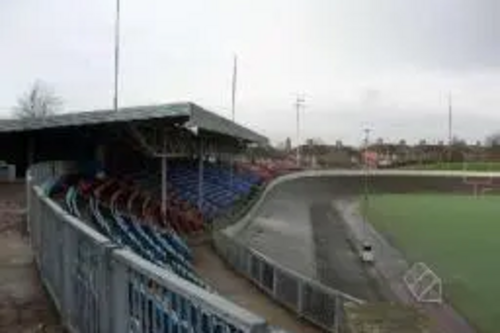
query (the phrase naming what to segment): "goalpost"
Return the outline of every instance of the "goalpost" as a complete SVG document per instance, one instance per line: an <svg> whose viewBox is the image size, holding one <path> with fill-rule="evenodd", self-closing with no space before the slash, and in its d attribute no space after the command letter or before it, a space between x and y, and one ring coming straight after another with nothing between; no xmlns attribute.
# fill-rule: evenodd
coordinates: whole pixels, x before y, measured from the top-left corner
<svg viewBox="0 0 500 333"><path fill-rule="evenodd" d="M436 274L423 262L418 262L413 265L405 274L403 278L405 284L411 293L417 300L418 302L427 303L436 303L440 304L442 301L442 279Z"/></svg>
<svg viewBox="0 0 500 333"><path fill-rule="evenodd" d="M483 189L489 187L493 185L493 178L491 172L491 164L487 162L485 156L482 155L481 162L488 163L489 170L485 171L485 177L468 177L466 172L470 171L469 166L468 155L463 152L463 163L462 170L464 173L463 179L463 183L472 187L474 197L478 197L479 195L483 194Z"/></svg>

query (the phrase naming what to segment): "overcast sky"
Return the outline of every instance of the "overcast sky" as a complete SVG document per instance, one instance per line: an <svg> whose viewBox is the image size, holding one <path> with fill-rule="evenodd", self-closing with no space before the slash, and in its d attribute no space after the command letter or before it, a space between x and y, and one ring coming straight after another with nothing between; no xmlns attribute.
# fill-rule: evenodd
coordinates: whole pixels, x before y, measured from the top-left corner
<svg viewBox="0 0 500 333"><path fill-rule="evenodd" d="M191 100L225 116L230 116L232 57L237 52L239 61L237 105L237 121L263 133L275 141L282 141L288 136L295 140L294 94L305 93L307 106L303 112L302 137L321 137L325 142L340 139L352 143L360 143L363 127L371 127L374 137L397 140L404 137L411 142L422 136L432 141L447 137L447 93L452 91L455 119L454 132L469 140L480 139L500 127L500 1L496 0L299 0L196 0L176 1L154 0L122 0L122 36L120 92L120 105L131 105ZM114 0L17 0L0 2L0 114L7 117L10 108L35 79L41 79L51 84L64 101L67 112L111 107L113 80L113 34Z"/></svg>

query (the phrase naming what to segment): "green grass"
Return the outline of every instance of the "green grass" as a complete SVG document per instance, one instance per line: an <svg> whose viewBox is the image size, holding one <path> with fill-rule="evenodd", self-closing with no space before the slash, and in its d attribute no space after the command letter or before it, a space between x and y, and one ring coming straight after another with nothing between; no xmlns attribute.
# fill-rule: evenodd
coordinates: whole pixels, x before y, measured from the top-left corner
<svg viewBox="0 0 500 333"><path fill-rule="evenodd" d="M500 171L500 162L490 162L492 163L484 162L475 162L467 163L464 167L464 164L460 162L456 162L450 163L443 162L443 163L428 164L418 165L413 165L406 167L406 169L429 170L456 170L460 171L465 169L469 171L486 171L484 172L493 171Z"/></svg>
<svg viewBox="0 0 500 333"><path fill-rule="evenodd" d="M425 261L443 279L445 294L457 309L467 317L482 332L497 333L500 323L500 196L492 196L476 198L470 196L427 194L383 195L371 197L369 213L369 219L381 232L389 234L399 248L403 250L410 261Z"/></svg>

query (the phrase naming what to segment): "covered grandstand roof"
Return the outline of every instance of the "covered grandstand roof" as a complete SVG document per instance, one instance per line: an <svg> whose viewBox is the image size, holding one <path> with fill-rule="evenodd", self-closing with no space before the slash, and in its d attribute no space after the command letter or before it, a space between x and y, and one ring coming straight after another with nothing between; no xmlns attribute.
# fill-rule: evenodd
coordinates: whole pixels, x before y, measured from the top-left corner
<svg viewBox="0 0 500 333"><path fill-rule="evenodd" d="M228 119L206 110L196 104L187 102L179 103L140 106L120 108L118 112L111 110L102 110L63 114L40 118L0 120L0 133L22 132L66 127L81 126L86 126L124 122L171 118L181 119L189 126L201 130L229 136L252 142L264 144L268 143L268 139L245 127L233 122Z"/></svg>

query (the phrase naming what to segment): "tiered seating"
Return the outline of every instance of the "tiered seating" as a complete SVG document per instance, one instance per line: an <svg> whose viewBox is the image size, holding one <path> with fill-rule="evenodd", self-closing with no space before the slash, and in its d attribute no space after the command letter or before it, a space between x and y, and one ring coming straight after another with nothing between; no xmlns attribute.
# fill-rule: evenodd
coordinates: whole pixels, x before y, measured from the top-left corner
<svg viewBox="0 0 500 333"><path fill-rule="evenodd" d="M261 159L263 160L258 160L253 163L247 162L241 162L237 163L237 169L242 173L248 173L256 175L262 179L263 181L268 182L274 178L278 176L286 174L295 171L300 170L293 161L289 160L281 160Z"/></svg>
<svg viewBox="0 0 500 333"><path fill-rule="evenodd" d="M118 181L113 179L103 181L95 180L80 180L77 185L63 185L59 182L53 182L54 185L59 184L59 189L50 192L54 194L64 192L63 201L68 211L76 216L82 217L81 211L85 210L89 212L90 220L97 230L119 244L128 247L148 260L168 269L186 280L201 286L206 286L196 275L191 264L192 256L191 251L172 229L162 233L158 227L142 223L136 216L121 209L127 197L135 193Z"/></svg>
<svg viewBox="0 0 500 333"><path fill-rule="evenodd" d="M160 185L158 181L159 174L138 174L120 179L110 177L105 178L102 173L93 169L82 174L69 176L49 182L45 186L49 195L60 200L69 212L81 219L89 221L97 230L117 243L128 247L148 260L165 267L187 280L200 285L204 284L196 275L191 265L192 256L190 250L177 234L182 233L190 233L202 229L204 221L210 220L219 213L250 193L253 187L262 180L248 171L236 172L232 175L227 167L207 162L204 165L203 182L203 206L198 211L199 175L198 164L187 161L175 161L168 164L168 198L165 217L161 212L161 204L158 198ZM139 189L138 184L150 188L153 192L147 192ZM103 175L99 179L95 178L96 174Z"/></svg>
<svg viewBox="0 0 500 333"><path fill-rule="evenodd" d="M59 200L70 213L89 223L100 232L116 243L127 247L144 258L171 271L182 278L204 288L208 288L194 271L192 264L192 254L190 249L178 235L178 232L192 232L201 229L203 220L211 217L251 192L253 186L262 180L248 172L235 173L231 182L229 170L207 162L204 173L204 204L200 213L196 207L198 203L198 171L196 166L179 163L169 167L167 212L163 217L160 210L158 175L135 174L126 181L112 178L95 179L95 172L66 177L48 182L43 186L50 196ZM196 304L185 297L157 285L139 274L131 273L129 284L129 313L137 330L147 332L151 331L174 332L229 332L240 333L242 332L213 314L206 313ZM154 191L146 192L137 187L137 180L146 180L140 184Z"/></svg>
<svg viewBox="0 0 500 333"><path fill-rule="evenodd" d="M203 171L203 198L201 208L201 212L205 218L209 220L215 217L219 213L250 193L252 187L258 183L261 179L246 173L234 173L231 181L231 174L227 168L205 161ZM171 185L174 191L184 200L195 206L199 206L199 172L198 165L189 162L181 161L170 162L168 169L168 181Z"/></svg>
<svg viewBox="0 0 500 333"><path fill-rule="evenodd" d="M167 214L166 219L173 229L180 233L188 234L202 230L204 218L196 206L186 199L186 193L181 193L175 188L171 184L167 184L168 197L166 206L167 210ZM161 205L160 201L161 193L160 174L150 174L148 175L139 175L134 180L138 187L150 189L150 192L141 196L137 192L135 196L129 199L133 202L128 205L133 206L140 207L141 215L145 218L153 216L160 217L160 209Z"/></svg>

